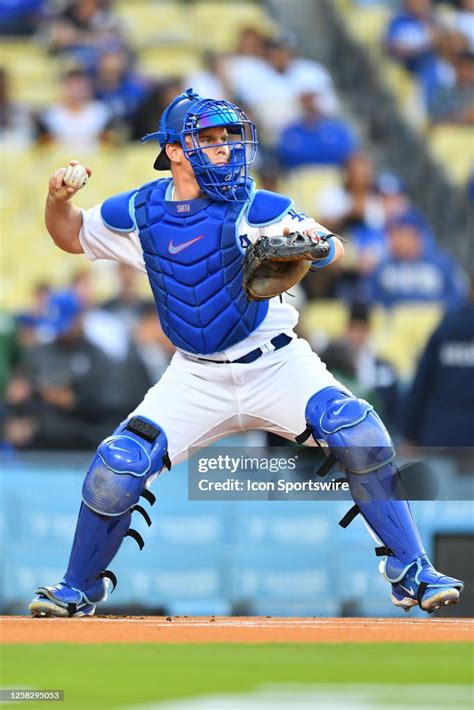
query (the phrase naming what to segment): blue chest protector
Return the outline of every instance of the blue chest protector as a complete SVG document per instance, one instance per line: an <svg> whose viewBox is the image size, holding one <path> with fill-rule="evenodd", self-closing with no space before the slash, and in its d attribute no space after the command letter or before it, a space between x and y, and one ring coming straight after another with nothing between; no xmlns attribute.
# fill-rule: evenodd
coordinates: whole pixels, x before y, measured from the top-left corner
<svg viewBox="0 0 474 710"><path fill-rule="evenodd" d="M287 213L293 204L289 198L262 190L255 192L248 203L228 203L212 201L206 198L180 202L166 200L166 191L172 179L166 178L144 185L135 193L128 193L108 199L102 206L102 220L114 230L131 231L136 223L143 252L147 273L154 296L163 330L175 346L194 354L210 354L225 350L244 339L262 323L268 311L268 301L255 303L247 299L242 288L242 268L243 254L237 240L236 225L242 213L246 211L249 224L256 226L277 221Z"/></svg>

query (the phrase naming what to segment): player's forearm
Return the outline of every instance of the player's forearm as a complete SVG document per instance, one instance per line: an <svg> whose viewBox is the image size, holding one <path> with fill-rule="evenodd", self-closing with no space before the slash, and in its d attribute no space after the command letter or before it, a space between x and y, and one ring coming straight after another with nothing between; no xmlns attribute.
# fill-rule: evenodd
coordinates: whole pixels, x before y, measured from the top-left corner
<svg viewBox="0 0 474 710"><path fill-rule="evenodd" d="M45 222L47 229L55 244L61 249L70 253L82 253L83 251L79 239L79 234L82 224L82 213L80 209L72 204L61 200L57 200L53 197L48 195L45 212Z"/></svg>
<svg viewBox="0 0 474 710"><path fill-rule="evenodd" d="M79 208L70 203L76 192L86 184L91 174L90 168L85 168L76 161L70 161L68 168L60 168L53 173L49 180L48 193L45 210L45 223L48 231L56 245L64 251L75 254L84 253L79 236L82 224L82 213Z"/></svg>

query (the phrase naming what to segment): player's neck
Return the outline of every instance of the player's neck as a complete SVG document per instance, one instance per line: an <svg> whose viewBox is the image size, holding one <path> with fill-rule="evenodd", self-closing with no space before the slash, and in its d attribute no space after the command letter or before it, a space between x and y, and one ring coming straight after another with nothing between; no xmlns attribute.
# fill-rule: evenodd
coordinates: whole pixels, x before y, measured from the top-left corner
<svg viewBox="0 0 474 710"><path fill-rule="evenodd" d="M181 201L197 199L202 196L202 192L196 180L187 176L173 176L173 184L172 201Z"/></svg>

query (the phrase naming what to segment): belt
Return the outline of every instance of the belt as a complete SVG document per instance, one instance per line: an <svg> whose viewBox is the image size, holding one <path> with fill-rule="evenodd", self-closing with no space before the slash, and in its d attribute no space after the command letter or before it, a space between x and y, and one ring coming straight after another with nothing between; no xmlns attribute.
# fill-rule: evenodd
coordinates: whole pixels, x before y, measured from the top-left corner
<svg viewBox="0 0 474 710"><path fill-rule="evenodd" d="M253 362L269 351L260 347L233 361L227 360L214 360L206 358L195 358L198 360L212 363L223 364L248 364ZM293 338L283 333L281 333L270 341L273 346L273 352L282 348L289 344L293 339Z"/></svg>

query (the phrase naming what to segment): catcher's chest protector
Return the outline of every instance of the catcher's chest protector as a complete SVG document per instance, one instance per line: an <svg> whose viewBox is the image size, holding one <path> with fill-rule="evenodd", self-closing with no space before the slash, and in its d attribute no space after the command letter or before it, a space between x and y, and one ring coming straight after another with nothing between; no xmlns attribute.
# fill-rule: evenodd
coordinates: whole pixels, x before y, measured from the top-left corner
<svg viewBox="0 0 474 710"><path fill-rule="evenodd" d="M236 222L247 204L215 202L205 198L180 202L165 200L166 191L171 179L162 179L141 188L134 200L135 217L147 272L156 303L163 330L175 346L191 353L210 354L224 350L241 341L259 326L268 312L268 301L258 303L249 302L242 289L242 253L237 243Z"/></svg>

